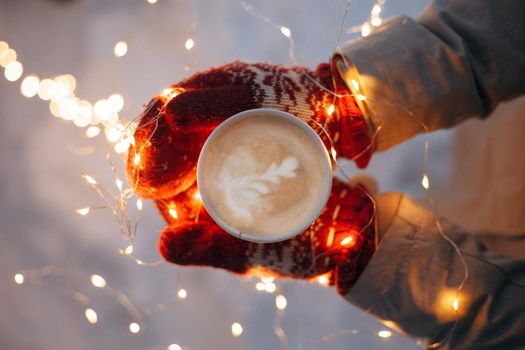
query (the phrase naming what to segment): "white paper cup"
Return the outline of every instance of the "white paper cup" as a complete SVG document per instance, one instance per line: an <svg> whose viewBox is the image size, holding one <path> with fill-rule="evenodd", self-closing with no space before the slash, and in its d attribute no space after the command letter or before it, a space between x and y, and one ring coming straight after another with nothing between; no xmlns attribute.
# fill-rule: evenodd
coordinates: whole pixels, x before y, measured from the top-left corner
<svg viewBox="0 0 525 350"><path fill-rule="evenodd" d="M319 216L326 205L331 191L332 181L332 163L328 152L324 144L318 134L305 122L289 113L273 109L260 108L244 111L233 116L227 119L218 126L210 135L204 144L199 157L197 167L197 182L203 204L205 208L213 220L223 229L227 232L238 238L249 241L263 243L282 241L293 237L307 229ZM218 215L217 210L213 207L208 199L208 195L201 187L205 177L214 175L205 173L203 162L204 156L216 139L221 137L222 130L227 126L245 118L250 118L259 115L269 116L282 119L292 123L300 127L315 143L315 147L319 149L320 160L324 174L323 193L318 199L316 209L309 219L305 221L294 229L283 232L277 232L270 236L247 232L243 232L227 223Z"/></svg>

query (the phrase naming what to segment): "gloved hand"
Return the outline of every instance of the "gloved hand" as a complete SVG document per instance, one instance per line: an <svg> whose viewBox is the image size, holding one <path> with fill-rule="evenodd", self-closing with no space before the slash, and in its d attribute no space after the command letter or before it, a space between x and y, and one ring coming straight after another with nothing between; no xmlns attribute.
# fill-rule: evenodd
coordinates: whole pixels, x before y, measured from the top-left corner
<svg viewBox="0 0 525 350"><path fill-rule="evenodd" d="M237 273L248 273L254 268L271 270L274 274L298 278L311 278L321 274L330 273L329 283L336 286L344 295L353 284L374 252L375 245L373 203L363 188L349 185L334 178L332 191L325 210L309 229L293 238L282 242L261 244L248 242L235 238L216 225L206 212L197 196L196 179L196 164L202 146L209 134L225 119L241 111L256 108L273 108L288 112L301 118L317 131L330 150L330 145L327 138L310 118L325 128L334 140L334 147L339 155L355 159L358 166L365 166L370 158L370 140L363 117L339 76L332 77L329 65L321 64L315 72L300 67L288 68L275 65L234 62L195 75L166 89L152 100L141 117L135 135L135 145L130 148L127 167L129 178L138 195L154 200L169 225L161 234L159 249L166 260L180 265L202 265L224 268ZM328 113L331 103L335 108L335 114ZM335 91L340 97L336 98L326 90Z"/></svg>

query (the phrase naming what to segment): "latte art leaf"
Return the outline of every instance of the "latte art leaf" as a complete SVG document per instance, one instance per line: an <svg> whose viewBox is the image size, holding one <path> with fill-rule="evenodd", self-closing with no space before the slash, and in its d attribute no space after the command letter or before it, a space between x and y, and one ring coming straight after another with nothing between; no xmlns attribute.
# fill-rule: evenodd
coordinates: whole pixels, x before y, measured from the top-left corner
<svg viewBox="0 0 525 350"><path fill-rule="evenodd" d="M232 210L237 217L248 221L252 221L252 213L258 206L263 204L263 195L268 195L271 191L271 186L275 192L283 178L292 178L297 176L296 171L298 167L298 161L294 156L289 156L282 161L278 166L274 161L262 175L251 174L235 178L230 174L226 174L223 167L223 172L221 172L221 180L224 190L225 202ZM246 160L251 163L253 159Z"/></svg>
<svg viewBox="0 0 525 350"><path fill-rule="evenodd" d="M265 180L270 181L276 184L280 183L279 182L279 177L284 177L291 178L296 176L295 170L296 170L298 166L298 160L294 157L290 156L283 160L280 166L278 166L274 163L272 163L268 170L264 174L260 176L260 180Z"/></svg>

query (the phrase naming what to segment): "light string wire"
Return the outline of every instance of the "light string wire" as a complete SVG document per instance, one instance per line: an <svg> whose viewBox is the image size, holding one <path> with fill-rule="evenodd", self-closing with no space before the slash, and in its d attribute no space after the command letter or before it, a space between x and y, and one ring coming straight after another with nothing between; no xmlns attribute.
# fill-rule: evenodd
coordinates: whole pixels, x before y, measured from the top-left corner
<svg viewBox="0 0 525 350"><path fill-rule="evenodd" d="M140 309L132 302L129 296L119 289L112 287L101 275L95 274L89 275L78 269L48 265L37 269L28 269L19 271L14 277L14 281L18 285L28 284L39 285L48 277L58 277L64 280L71 281L78 280L82 285L87 285L86 281L90 281L92 286L101 291L119 304L127 313L130 317L131 321L128 326L131 333L140 333L146 326L145 316L152 316L155 312L166 311L170 305L176 305L177 299L182 300L187 298L187 291L183 288L179 288L177 293L167 303L159 303ZM56 283L51 283L50 285L56 292L70 297L85 308L85 317L90 324L97 324L99 317L89 296L84 292L79 289L75 289L61 286ZM181 269L177 270L176 284L181 286L180 275Z"/></svg>
<svg viewBox="0 0 525 350"><path fill-rule="evenodd" d="M244 1L240 1L241 5L246 12L270 24L274 27L279 28L281 32L289 41L289 57L294 65L299 65L293 50L294 46L294 42L290 31L286 29L283 33L283 28L287 29L287 27L281 26L255 10L253 6L245 3ZM352 181L338 161L333 152L330 152L333 158L336 170L340 169L347 182L360 189L370 200L373 206L373 213L369 221L357 234L359 235L374 223L374 219L377 208L375 200L363 186ZM311 232L311 250L313 258L311 266L304 273L305 277L311 271L316 269L318 260L323 257L327 257L330 255L337 254L336 247L316 255L313 243L313 232ZM348 0L345 4L344 10L340 22L338 34L334 51L338 51L341 38L344 30L345 20L347 16L351 2L352 1ZM382 129L384 125L377 125L371 138L371 143L364 149L356 155L351 158L350 161L357 159L371 149L377 136ZM349 96L348 94L342 95L337 93L322 85L319 81L307 74L306 77L324 91L332 95L334 99L333 104L337 98ZM334 142L331 136L328 132L325 127L312 118L301 118L312 122L318 126L328 139L332 150L334 149ZM351 334L372 333L377 334L379 337L388 338L392 335L392 332L384 330L377 332L352 330ZM278 336L281 334L282 328L276 328L275 332ZM334 337L332 333L332 336L322 338L321 343ZM379 1L374 7L379 3L383 5L385 1ZM281 341L281 348L284 349L284 345ZM319 282L323 284L321 276ZM349 95L356 97L354 93ZM358 97L363 97L359 93Z"/></svg>
<svg viewBox="0 0 525 350"><path fill-rule="evenodd" d="M175 88L168 88L163 91L161 95L152 99L143 112L136 118L127 124L124 128L126 134L132 134L136 130L143 129L155 122L155 126L150 134L139 150L135 152L134 158L137 166L135 168L136 174L132 192L136 191L140 177L140 169L137 164L140 163L140 155L148 143L154 135L158 127L158 121L162 116L165 108L171 99L179 94L181 89ZM253 6L243 1L240 1L242 8L248 13L260 19L274 27L279 29L282 34L287 38L289 45L289 57L295 65L300 65L295 55L295 45L289 28L278 24L266 16L255 10ZM146 115L156 106L159 101L163 102L159 112L146 123L139 125L138 122L142 117ZM344 22L350 7L350 1L346 1L343 16L341 17L340 26L336 43L337 48L344 29ZM339 95L322 85L314 78L307 74L306 77L322 89L334 96L334 98L347 96L349 95ZM130 229L125 230L121 228L121 233L126 237L133 239L134 232ZM325 130L325 132L329 139L333 150L333 142L331 138ZM170 205L163 199L158 199L166 205ZM369 150L367 148L361 152L358 156ZM319 127L324 129L321 125L317 123ZM134 139L131 143L134 145Z"/></svg>
<svg viewBox="0 0 525 350"><path fill-rule="evenodd" d="M451 337L457 328L460 322L459 307L459 298L464 287L469 279L470 273L469 268L459 246L446 234L436 210L435 203L430 188L429 166L430 162L429 156L430 152L430 143L427 138L424 143L423 170L422 179L422 183L435 225L439 234L451 247L460 261L463 268L463 277L461 281L458 285L455 292L455 296L452 303L452 307L455 313L455 320L449 330L442 339L431 344L426 344L427 348L437 349L444 346ZM385 99L380 102L388 104L395 108L399 108L417 123L419 124L424 134L428 134L431 130L426 124L411 111L401 104L395 104ZM381 65L383 71L387 77L387 81L391 89L393 89L392 82L389 72L383 63L382 57L378 56L378 61ZM368 103L367 105L372 113L377 117L375 110ZM392 121L401 116L399 114L391 119ZM379 53L375 52L376 56Z"/></svg>
<svg viewBox="0 0 525 350"><path fill-rule="evenodd" d="M82 178L90 185L104 202L105 206L97 206L93 205L75 210L78 214L84 216L95 210L102 209L109 209L117 223L122 236L133 243L124 249L119 249L118 253L132 258L136 264L143 266L156 266L164 262L162 259L151 263L132 257L134 239L142 212L142 201L139 197L136 202L138 213L134 223L132 223L127 211L128 200L135 194L137 180L131 188L127 189L122 188L124 184L117 172L110 153L106 153L106 159L113 174L115 183L120 193L115 193L86 173L81 173ZM134 120L129 122L124 126L118 126L122 134L133 135L134 131L156 123L146 142L135 155L140 155L146 144L154 135L158 127L158 121L169 100L176 95L173 89L166 89L162 95L152 100L142 113ZM133 322L130 326L130 333L138 333L144 325L143 316L134 306L126 295L119 291L107 286L104 279L97 275L103 281L106 292L115 298L139 322ZM41 272L45 275L60 275L60 267L47 266L37 270L22 270L15 274L14 279L16 284L21 285L30 281L36 284ZM274 331L283 347L287 342L286 335L280 325L286 305L286 299L285 304L278 309L274 322ZM137 121L150 111L160 98L163 103L161 110L148 122L137 128ZM82 305L86 305L89 298L84 294L78 291L54 287L57 291L66 295L70 295L78 301L82 301ZM143 314L151 315L156 311L163 311L170 305L174 303L175 296L173 296L168 303L159 303L144 309ZM92 308L88 308L85 313L89 323L97 323L98 317L96 313ZM242 333L242 327L236 321L232 326L232 335L238 338ZM275 283L271 282L266 284L265 290L270 293L276 292L277 288ZM180 288L177 293L178 299L185 299L187 295L186 289ZM86 133L88 138L95 137L99 133L98 129L94 134L89 133L94 129L88 129ZM167 349L182 349L178 344L170 344ZM129 144L134 144L134 137L127 140ZM180 280L180 268L177 272L177 280ZM77 270L76 277L81 276L81 272ZM275 298L285 298L281 294ZM125 120L120 119L121 123L126 124ZM166 348L163 346L157 346L153 348ZM117 147L114 148L117 153L122 153L117 151ZM233 325L237 326L234 331Z"/></svg>
<svg viewBox="0 0 525 350"><path fill-rule="evenodd" d="M88 207L91 209L97 209L106 208L110 209L117 221L120 230L132 243L141 213L140 208L137 220L133 225L130 224L129 219L126 213L125 200L131 198L136 188L136 183L131 189L123 190L119 188L120 194L116 195L106 188L95 182L92 186L104 201L107 207ZM261 19L279 29L284 36L288 39L289 45L289 56L292 62L297 65L299 64L295 55L294 43L291 31L287 27L278 25L269 18L256 11L253 7L242 0L240 3L245 11ZM468 277L468 269L459 249L455 244L444 232L439 220L435 214L434 204L427 187L425 187L431 205L438 229L442 237L446 240L453 246L465 267L465 277L458 290L456 296L456 300ZM274 322L274 331L278 338L283 349L287 347L286 335L281 326L281 322L284 311L277 309L276 316ZM337 39L336 48L339 48L339 44L344 28L344 23L349 10L350 1L346 1L344 12L340 22L340 28ZM343 97L348 95L339 95L322 85L314 78L307 74L307 78L313 82L322 89L334 96L334 100L339 97ZM124 127L117 127L123 130L122 134L132 134L136 127L135 120L129 123ZM144 127L152 123L157 123L154 129L149 137L151 138L155 132L158 126L158 118L160 118L162 113L158 113L153 119L140 127ZM428 140L425 144L425 175L428 182ZM340 170L349 183L353 183L349 177L345 172L341 164L336 162L336 168ZM116 180L120 180L112 162L108 154L108 159L111 168L114 173ZM359 184L354 184L366 193L372 201L374 205L374 214L376 209L374 199ZM376 5L382 6L385 1L377 1L371 12L378 14ZM157 262L149 264L135 258L135 262L140 265L151 265L156 266ZM328 137L333 149L333 140L324 128L320 125L318 125ZM373 141L383 126L379 124L372 138ZM125 250L120 251L125 255L129 255L132 250L128 249L130 246ZM145 114L154 104L155 100L146 109ZM118 205L111 204L108 199L114 200ZM372 143L362 153L366 152L374 144ZM92 178L86 174L82 175L88 182L87 177ZM365 228L372 224L372 218ZM423 130L428 131L427 127L423 125ZM364 331L356 331L359 333L367 333ZM358 158L361 154L350 159ZM457 324L457 319L454 325L453 330ZM144 143L141 150L143 150L146 143ZM136 204L141 203L139 198ZM134 140L127 140L131 143ZM356 332L355 329L349 332ZM144 113L137 118L138 120ZM27 274L28 278L31 274ZM362 30L362 35L365 36Z"/></svg>
<svg viewBox="0 0 525 350"><path fill-rule="evenodd" d="M90 206L76 210L79 215L87 215L91 209L109 209L118 226L120 232L124 239L130 241L130 245L124 249L118 249L119 254L130 257L137 264L143 266L157 266L163 263L162 258L152 262L147 262L137 258L132 255L133 251L133 244L138 227L142 214L142 200L139 198L136 203L137 207L137 214L133 223L128 212L128 200L134 196L134 189L124 189L123 184L112 160L111 154L107 153L106 159L113 174L115 183L119 192L115 193L86 173L80 174L86 183L94 189L99 197L104 202L105 206Z"/></svg>
<svg viewBox="0 0 525 350"><path fill-rule="evenodd" d="M123 200L129 197L126 195L121 195L119 199L110 191L97 183L91 183L101 198L103 198L106 203L108 208L111 210L119 225L121 232L124 232L127 238L133 238L133 233L136 229L137 223L135 225L135 230L132 230L125 211ZM151 138L155 132L158 125L158 118L162 115L162 111L149 122L141 127L144 127L151 123L155 122L156 126L149 137ZM285 342L283 337L284 331L279 327L275 326L275 333L279 336L282 346L284 346ZM289 34L288 37L291 45L290 50L292 61L298 62L293 54L293 39L292 41ZM104 194L104 193L108 194L112 199L118 202L118 206L111 205ZM114 166L108 156L108 160L110 163L111 168L115 175L116 181L119 181ZM152 104L146 109L145 113L147 113L156 100L154 100ZM134 126L133 122L130 122L126 128L130 127L133 128ZM138 264L145 265L141 260L135 259ZM317 81L309 76L307 77L311 79L319 85ZM346 5L345 12L347 12L349 4ZM281 27L281 32L285 34L283 28L287 27ZM332 145L333 147L333 142L331 138L329 138ZM276 321L281 318L276 317ZM342 31L340 31L339 36L340 36ZM318 126L324 129L321 125ZM88 179L93 179L89 177Z"/></svg>
<svg viewBox="0 0 525 350"><path fill-rule="evenodd" d="M457 288L453 304L453 308L455 313L455 320L452 326L441 341L428 345L430 348L438 348L443 346L450 338L453 334L459 323L458 301L461 293L469 277L469 269L467 264L460 249L457 245L444 231L440 220L436 212L435 204L430 192L429 179L429 141L425 139L424 148L424 169L422 179L424 188L439 235L450 244L453 249L460 260L464 270L464 276ZM386 0L379 0L373 6L370 20L359 27L363 36L368 36L371 30L369 23L376 27L383 23L380 14ZM337 161L334 156L336 168L339 169L347 181L353 185L358 187L369 197L373 204L373 213L371 221L358 233L360 234L372 224L376 211L376 204L374 198L360 184L354 183L344 169ZM347 0L344 9L340 22L339 29L334 52L340 52L340 43L351 0ZM251 6L242 1L241 4L247 12L269 23L278 28L286 28L272 21L265 16L259 13ZM419 123L424 133L428 133L430 131L427 125L418 118L410 111L403 106L398 106L388 101L381 101L387 103L399 108L400 107L418 123ZM315 79L308 75L308 78L312 80L318 86L334 96L334 100L345 95L340 95L323 86ZM334 142L325 128L311 118L307 118L319 126L328 139L333 150ZM311 267L307 270L315 269L317 260L324 255L332 254L334 252L328 251L314 257ZM376 126L375 132L371 139L374 141L385 124L381 124ZM365 98L361 98L362 102L366 104L373 116L375 113L371 105L375 102L368 99L369 103L366 103ZM283 33L290 43L290 50L294 48L294 43L291 33L287 31L287 35ZM355 160L370 149L374 144L372 141L367 148L357 155L353 157L350 161ZM383 71L387 74L388 80L388 84L392 87L388 71L381 60L377 60L383 65ZM297 60L295 54L289 54L290 58L294 65L300 65ZM346 57L341 55L343 61L347 69L351 69L351 66ZM355 32L354 26L349 32ZM359 95L351 94L355 97L359 97ZM315 254L312 247L312 254Z"/></svg>
<svg viewBox="0 0 525 350"><path fill-rule="evenodd" d="M133 322L129 325L135 324L138 325L138 329L142 328L145 324L143 316L139 310L125 293L118 289L110 286L103 277L97 274L93 274L89 276L78 270L74 269L48 265L37 269L26 270L22 270L15 275L15 282L20 285L29 282L33 284L39 284L44 278L52 276L59 277L70 280L77 279L85 283L90 280L92 285L113 299L117 301L128 314ZM50 286L69 295L82 306L89 306L90 300L88 296L83 292L69 288L60 287L55 283ZM98 318L94 309L88 308L91 311L86 311L86 317L89 323L97 323ZM133 325L132 328L137 326Z"/></svg>
<svg viewBox="0 0 525 350"><path fill-rule="evenodd" d="M121 125L126 123L125 119L120 119L116 113L122 109L124 101L121 95L115 94L110 96L109 101L100 100L93 106L86 101L78 99L74 94L76 80L71 74L57 76L54 81L50 79L39 80L35 75L26 76L21 85L21 91L24 96L29 98L38 95L43 101L50 101L51 113L57 117L61 117L68 122L72 120L77 127L88 127L85 134L87 138L95 137L100 134L100 129L96 126L88 126L100 123L108 130L114 132L105 134L111 144L120 140L113 149L117 153L123 153L134 141L133 135L136 128L135 121L128 122L126 126ZM118 225L121 235L132 243L127 248L118 250L119 254L129 256L133 258L135 263L142 266L156 266L165 261L161 259L151 263L135 258L131 256L136 231L142 212L142 199L137 199L138 214L135 223L131 223L127 210L127 201L134 196L136 186L125 190L111 158L111 153L107 153L106 158L114 177L115 183L119 191L117 194L96 181L93 177L85 173L81 174L82 178L92 187L105 204L104 206L90 206L76 210L77 214L84 216L94 210L103 209L109 209ZM48 276L62 276L71 280L75 278L85 279L81 271L53 266L45 266L39 269L18 271L14 276L14 284L21 285L30 283L39 284L42 278ZM136 308L127 295L117 289L108 286L103 277L99 275L91 275L96 277L97 283L104 284L95 287L104 289L105 293L122 305L135 322L129 323L129 332L138 333L144 326L143 314ZM4 42L0 42L0 65L6 68L4 74L9 81L17 81L22 75L22 64L16 60L16 52ZM53 289L58 293L69 296L85 307L91 301L87 295L77 290L65 288L52 284ZM98 322L98 314L91 308L86 308L85 315L89 323L94 324ZM115 46L115 56L120 57L124 55L127 50L127 43L122 41ZM168 304L157 304L145 309L144 313L150 315L156 310L164 310ZM114 113L111 121L101 118L101 114L107 114L110 107ZM57 86L66 91L61 93L60 99L53 99ZM180 299L185 299L187 294L186 290L181 288L176 295ZM58 102L63 102L68 108L56 110ZM182 349L176 344L170 344L167 349L172 350ZM106 106L111 102L115 102L119 106ZM180 281L180 268L177 274L177 280ZM99 108L102 103L106 110ZM156 131L158 123L150 136ZM149 0L152 5L157 1ZM117 46L121 52L117 55ZM75 119L77 112L79 119ZM187 50L192 49L186 45ZM117 138L115 132L119 133ZM158 118L152 121L157 122Z"/></svg>
<svg viewBox="0 0 525 350"><path fill-rule="evenodd" d="M444 346L447 341L451 338L459 323L458 301L460 294L466 283L469 277L469 269L467 264L460 249L454 241L445 233L438 215L437 215L434 201L430 191L429 166L429 153L430 145L428 140L424 141L424 151L422 184L428 201L430 205L435 224L439 234L453 248L463 267L464 275L456 290L453 303L453 307L455 314L455 321L443 339L432 344L426 346L430 348L438 348ZM399 106L395 105L386 99L384 102L398 108L400 107L414 120L419 123L424 133L430 132L428 126L412 112L403 106ZM347 14L347 10L351 0L347 0L346 5L336 46L336 52L340 50L339 44L344 25L344 19ZM378 61L382 66L383 70L387 76L387 81L391 88L393 88L389 73L383 63L383 61L380 57ZM384 0L376 2L372 10L372 15L380 13L376 9L384 5ZM363 101L375 115L375 110L369 106L375 102L368 99L369 103L364 100ZM347 69L352 68L345 56L341 55ZM377 128L373 138L374 140L384 125L380 124ZM345 172L343 167L338 167L351 184L349 177ZM374 201L374 214L376 210L376 205ZM357 159L359 155L351 159L353 160ZM381 21L377 24L380 25Z"/></svg>
<svg viewBox="0 0 525 350"><path fill-rule="evenodd" d="M289 58L296 67L300 65L294 53L295 46L291 31L288 27L280 25L258 11L252 5L240 0L240 5L247 13L263 21L280 30L282 34L286 37L289 43ZM312 256L312 265L305 271L304 276L307 276L310 271L316 270L318 258L327 257L337 253L336 247L317 255L315 254L314 239L314 232L310 230L310 238L311 244L310 249ZM364 195L368 197L373 205L373 213L369 221L358 233L358 236L373 224L376 210L376 204L374 198L368 192L368 191L359 184L354 183L349 177L345 176L347 181L362 191ZM337 158L334 154L334 143L333 139L324 126L309 116L302 119L312 122L317 125L326 136L331 146L331 156L336 169L340 168L337 162ZM344 29L345 21L349 11L351 0L347 0L344 7L343 14L340 20L335 47L339 49L339 45ZM341 97L354 96L354 94L339 94L324 86L316 79L308 74L304 75L319 88L333 96L334 100ZM374 146L372 141L368 146L349 160L355 160L370 150ZM378 126L372 136L373 141L383 126ZM357 94L358 97L363 95Z"/></svg>

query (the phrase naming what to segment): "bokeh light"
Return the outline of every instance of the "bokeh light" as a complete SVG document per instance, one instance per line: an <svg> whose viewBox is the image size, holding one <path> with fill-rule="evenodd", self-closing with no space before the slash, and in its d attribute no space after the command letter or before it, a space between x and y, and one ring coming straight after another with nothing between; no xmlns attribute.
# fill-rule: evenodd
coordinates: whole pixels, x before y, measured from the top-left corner
<svg viewBox="0 0 525 350"><path fill-rule="evenodd" d="M30 75L25 77L22 82L21 85L20 89L23 96L30 98L36 96L38 92L40 80L37 76Z"/></svg>
<svg viewBox="0 0 525 350"><path fill-rule="evenodd" d="M11 61L6 65L4 73L5 78L9 81L13 82L17 80L22 76L23 72L23 66L20 62L16 61Z"/></svg>
<svg viewBox="0 0 525 350"><path fill-rule="evenodd" d="M96 324L98 320L98 318L97 314L93 309L89 308L88 307L85 311L85 316L89 323L92 324Z"/></svg>
<svg viewBox="0 0 525 350"><path fill-rule="evenodd" d="M129 329L131 333L135 334L139 332L141 328L139 324L134 322L133 322L129 324Z"/></svg>
<svg viewBox="0 0 525 350"><path fill-rule="evenodd" d="M118 41L114 46L113 52L116 57L122 57L126 54L128 50L128 46L126 41Z"/></svg>
<svg viewBox="0 0 525 350"><path fill-rule="evenodd" d="M41 99L46 101L52 99L56 92L56 88L55 83L53 80L49 79L44 79L40 81L40 83L38 93L38 95Z"/></svg>
<svg viewBox="0 0 525 350"><path fill-rule="evenodd" d="M243 330L243 328L241 324L237 322L234 322L231 326L231 330L232 334L234 337L238 337L242 334Z"/></svg>

